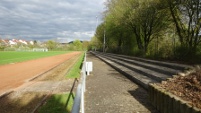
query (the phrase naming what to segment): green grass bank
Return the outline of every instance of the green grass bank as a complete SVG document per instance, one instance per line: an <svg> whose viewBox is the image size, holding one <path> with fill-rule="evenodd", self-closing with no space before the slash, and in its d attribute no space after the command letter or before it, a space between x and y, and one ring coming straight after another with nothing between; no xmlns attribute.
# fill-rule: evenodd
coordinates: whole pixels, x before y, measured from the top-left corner
<svg viewBox="0 0 201 113"><path fill-rule="evenodd" d="M71 95L68 93L65 94L56 94L50 97L50 99L48 99L47 103L39 109L39 113L70 113L71 109L73 105L73 100L72 95L69 100L68 105L67 104L68 97Z"/></svg>
<svg viewBox="0 0 201 113"><path fill-rule="evenodd" d="M81 56L79 58L77 62L75 63L66 76L68 77L66 78L79 78L82 64L84 57L84 51Z"/></svg>

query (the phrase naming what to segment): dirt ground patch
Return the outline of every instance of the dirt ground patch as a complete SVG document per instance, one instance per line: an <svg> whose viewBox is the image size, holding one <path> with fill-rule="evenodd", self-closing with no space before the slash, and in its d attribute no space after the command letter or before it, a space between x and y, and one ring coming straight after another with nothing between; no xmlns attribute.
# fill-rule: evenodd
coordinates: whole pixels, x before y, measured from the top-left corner
<svg viewBox="0 0 201 113"><path fill-rule="evenodd" d="M0 113L30 113L35 112L36 108L42 101L48 97L53 94L63 93L68 92L71 88L74 80L65 78L65 76L74 63L79 59L80 53L77 52L75 53L70 54L70 56L65 55L63 56L65 60L56 63L58 66L38 77L31 81L23 82L21 86L19 87L15 86L14 92L13 92L5 97L1 98L0 99ZM26 76L23 81L27 80ZM59 57L55 59L58 59L62 57ZM44 58L43 61L39 60L40 62L44 61ZM29 69L30 73L32 72ZM51 68L53 67L48 67Z"/></svg>
<svg viewBox="0 0 201 113"><path fill-rule="evenodd" d="M161 84L156 84L163 88L167 91L170 92L175 95L181 98L186 101L193 106L198 108L201 109L201 69L197 69L196 71L188 75L182 76L178 76L174 78L167 81L162 82Z"/></svg>

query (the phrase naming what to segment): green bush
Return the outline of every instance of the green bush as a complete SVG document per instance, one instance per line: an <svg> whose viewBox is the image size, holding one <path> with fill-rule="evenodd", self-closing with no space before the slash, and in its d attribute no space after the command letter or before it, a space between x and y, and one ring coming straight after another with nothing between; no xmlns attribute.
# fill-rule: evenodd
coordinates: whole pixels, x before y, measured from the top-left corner
<svg viewBox="0 0 201 113"><path fill-rule="evenodd" d="M5 48L5 46L0 46L0 51L3 51Z"/></svg>
<svg viewBox="0 0 201 113"><path fill-rule="evenodd" d="M157 58L168 59L172 59L174 55L174 52L171 44L169 43L164 43L159 49L158 53L156 55L159 57Z"/></svg>
<svg viewBox="0 0 201 113"><path fill-rule="evenodd" d="M6 51L16 51L16 48L12 47L7 47L3 50Z"/></svg>

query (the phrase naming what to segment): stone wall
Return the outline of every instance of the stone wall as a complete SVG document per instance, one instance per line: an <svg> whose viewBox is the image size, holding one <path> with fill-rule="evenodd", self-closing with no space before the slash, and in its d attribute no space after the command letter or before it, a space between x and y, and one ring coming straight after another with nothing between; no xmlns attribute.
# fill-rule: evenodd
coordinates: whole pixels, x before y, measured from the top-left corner
<svg viewBox="0 0 201 113"><path fill-rule="evenodd" d="M150 100L153 106L155 106L157 109L158 110L162 113L201 113L201 110L197 108L193 107L189 104L187 103L189 102L184 101L178 97L174 95L170 94L172 93L167 92L163 89L156 85L152 84L150 84L149 87L149 92Z"/></svg>

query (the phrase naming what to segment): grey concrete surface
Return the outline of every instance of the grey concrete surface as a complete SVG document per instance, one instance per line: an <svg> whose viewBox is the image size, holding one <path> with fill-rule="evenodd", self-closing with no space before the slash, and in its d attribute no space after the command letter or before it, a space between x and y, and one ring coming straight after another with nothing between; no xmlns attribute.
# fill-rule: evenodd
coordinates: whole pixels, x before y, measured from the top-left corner
<svg viewBox="0 0 201 113"><path fill-rule="evenodd" d="M85 102L85 112L88 113L159 113L150 103L147 91L131 81L123 75L118 72L99 59L95 56L89 53L87 55L87 61L92 61L93 63L93 72L88 76L87 77L86 83Z"/></svg>

